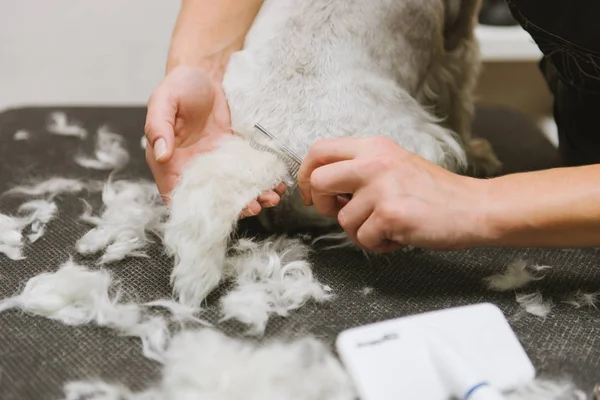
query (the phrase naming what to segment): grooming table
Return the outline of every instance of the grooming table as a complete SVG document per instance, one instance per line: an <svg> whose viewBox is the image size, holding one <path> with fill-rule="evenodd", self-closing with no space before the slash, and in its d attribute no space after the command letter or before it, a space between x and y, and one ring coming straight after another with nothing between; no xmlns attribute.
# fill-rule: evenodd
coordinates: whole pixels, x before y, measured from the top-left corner
<svg viewBox="0 0 600 400"><path fill-rule="evenodd" d="M320 305L309 303L286 318L271 317L266 337L293 337L312 334L332 345L338 333L347 328L394 317L480 302L491 302L499 306L509 318L519 311L514 292L498 293L487 291L481 278L504 270L506 263L520 259L554 267L544 271L545 279L532 283L520 292L540 291L545 299L555 302L551 313L545 320L528 314L510 322L539 372L548 377L572 377L582 390L589 391L600 378L600 311L593 308L575 308L562 302L575 291L595 292L600 290L600 251L596 249L576 249L552 250L532 249L483 249L443 253L419 251L367 261L355 253L342 250L324 251L313 255L314 271L319 280L333 288L336 300ZM99 378L124 384L135 390L143 389L160 378L160 365L142 356L138 338L117 337L111 330L90 325L76 327L11 310L0 314L0 400L61 399L63 382ZM27 108L10 110L0 114L0 192L35 179L43 180L53 176L106 180L109 172L83 169L72 161L78 150L93 151L96 128L106 124L127 138L131 160L125 171L114 178L152 178L140 146L146 109L140 108ZM53 271L73 254L75 260L92 267L98 257L77 256L73 244L92 227L78 219L83 210L82 196L97 210L101 205L100 195L83 192L78 195L62 195L56 198L60 217L50 222L43 238L25 248L26 260L12 261L0 253L0 296L4 298L18 293L28 279L44 271ZM556 151L535 126L511 111L487 108L478 110L474 128L476 133L485 132L505 166L504 173L558 166ZM155 244L148 252L151 258L130 258L108 266L121 281L126 291L135 293L141 302L172 296L169 281L171 262ZM45 129L47 118L51 111L65 111L69 117L81 122L88 131L87 140L48 134ZM218 323L218 290L208 300L201 318ZM9 197L0 199L0 213L14 213L24 199ZM242 336L245 327L232 321L217 325L229 335ZM13 141L13 134L20 129L28 130L32 137L26 141ZM369 295L361 292L366 286L374 289Z"/></svg>

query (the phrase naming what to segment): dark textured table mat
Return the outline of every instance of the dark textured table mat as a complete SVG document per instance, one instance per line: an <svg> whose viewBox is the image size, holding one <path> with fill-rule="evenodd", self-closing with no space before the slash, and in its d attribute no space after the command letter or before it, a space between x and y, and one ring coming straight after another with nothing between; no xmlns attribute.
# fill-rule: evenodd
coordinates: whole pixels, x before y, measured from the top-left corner
<svg viewBox="0 0 600 400"><path fill-rule="evenodd" d="M337 334L346 328L395 317L478 302L493 302L510 317L518 311L514 293L493 293L486 290L481 278L502 270L506 263L522 258L531 262L553 266L544 279L533 284L530 290L539 290L556 304L546 320L529 315L510 323L540 373L571 376L586 391L600 379L600 310L585 308L576 309L560 302L577 290L596 291L600 289L599 249L479 249L448 253L418 252L368 261L352 253L337 250L318 253L313 256L315 274L322 282L331 286L337 295L334 301L321 305L308 304L287 318L271 318L267 331L267 337L292 337L310 333L332 344ZM97 378L122 382L134 389L142 389L160 377L160 366L142 356L139 341L134 338L117 337L109 330L93 326L69 327L57 322L11 310L0 314L0 399L59 399L63 382L76 379ZM132 159L122 177L140 177L151 179L139 142L143 131L145 108L105 108L62 108L86 127L90 134L85 143L76 138L51 135L44 130L49 112L62 109L34 108L10 110L0 114L0 192L31 179L44 179L53 176L105 179L109 173L82 169L71 160L79 149L92 150L95 130L105 124L126 137ZM99 195L84 194L75 196L65 194L58 199L60 218L50 223L46 234L37 242L27 247L24 261L12 261L0 254L0 296L4 298L18 292L26 280L44 271L53 271L71 255L78 261L92 267L97 258L76 256L74 242L90 227L77 219L84 208L79 197L87 198L96 208L100 205ZM556 152L535 127L515 113L505 110L483 109L476 114L475 131L485 130L505 163L505 173L556 165ZM169 276L171 264L158 247L152 247L150 259L130 259L109 266L126 288L144 300L170 296ZM216 323L218 313L217 294L210 296L204 317ZM0 213L14 213L22 200L0 198ZM235 323L224 323L219 326L230 335L240 336L243 328ZM29 141L13 141L13 133L21 128L32 133ZM360 293L366 285L375 290L366 296Z"/></svg>

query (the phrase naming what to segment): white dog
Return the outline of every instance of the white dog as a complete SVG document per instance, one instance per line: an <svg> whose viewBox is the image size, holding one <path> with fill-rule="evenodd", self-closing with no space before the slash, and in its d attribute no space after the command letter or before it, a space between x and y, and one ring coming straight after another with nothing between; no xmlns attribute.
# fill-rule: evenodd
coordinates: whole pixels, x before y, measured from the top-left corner
<svg viewBox="0 0 600 400"><path fill-rule="evenodd" d="M175 261L172 279L175 291L182 302L196 305L216 287L221 279L230 237L242 208L262 192L288 179L286 165L273 155L253 149L248 144L257 122L303 158L313 143L322 138L358 136L385 136L407 149L452 171L464 172L468 164L489 174L499 165L487 141L471 139L470 130L473 111L473 92L480 66L478 47L474 34L479 0L266 0L247 36L243 49L231 56L223 83L231 112L232 129L239 134L226 140L212 153L199 155L186 167L172 195L171 214L165 230L165 245ZM278 207L261 213L261 220L268 227L279 230L337 226L336 221L319 216L312 208L301 206L297 189L291 186Z"/></svg>

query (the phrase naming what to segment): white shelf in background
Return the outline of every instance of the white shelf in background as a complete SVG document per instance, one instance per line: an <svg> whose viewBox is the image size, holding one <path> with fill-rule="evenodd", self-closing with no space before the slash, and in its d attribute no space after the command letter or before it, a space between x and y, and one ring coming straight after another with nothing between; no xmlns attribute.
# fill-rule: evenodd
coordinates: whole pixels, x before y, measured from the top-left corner
<svg viewBox="0 0 600 400"><path fill-rule="evenodd" d="M491 26L479 24L476 28L476 35L480 43L481 53L484 62L508 62L512 61L521 62L536 62L540 60L542 54L530 35L520 25L514 26L502 27Z"/></svg>

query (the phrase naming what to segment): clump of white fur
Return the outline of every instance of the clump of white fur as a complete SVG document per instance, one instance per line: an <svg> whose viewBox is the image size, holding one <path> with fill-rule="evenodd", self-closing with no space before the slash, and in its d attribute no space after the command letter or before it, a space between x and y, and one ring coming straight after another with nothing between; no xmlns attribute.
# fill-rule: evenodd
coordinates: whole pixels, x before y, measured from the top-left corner
<svg viewBox="0 0 600 400"><path fill-rule="evenodd" d="M139 337L142 342L144 355L149 358L161 362L171 336L165 319L161 316L150 316L138 303L120 303L120 292L113 287L113 280L110 272L103 269L92 271L69 260L54 272L45 272L30 279L20 294L0 301L0 312L12 308L18 308L28 313L59 321L68 325L79 325L91 323L114 329L121 335ZM203 322L192 316L197 310L189 308L184 312L182 305L170 306L170 301L162 300L154 304L147 304L146 307L161 306L169 309L174 308L178 310L177 319L193 320Z"/></svg>
<svg viewBox="0 0 600 400"><path fill-rule="evenodd" d="M261 346L229 338L223 334L210 329L203 330L182 332L175 337L166 355L166 360L161 387L165 397L171 399L206 398L212 395L221 400L237 399L258 400L294 399L298 400L319 399L338 400L355 398L350 380L340 364L333 356L324 344L312 338L305 338L290 342L274 341Z"/></svg>
<svg viewBox="0 0 600 400"><path fill-rule="evenodd" d="M171 315L171 319L179 323L182 327L188 322L195 322L207 324L203 321L196 318L194 314L198 311L198 309L181 304L172 300L161 299L159 300L155 300L142 305L149 308L163 308L169 311Z"/></svg>
<svg viewBox="0 0 600 400"><path fill-rule="evenodd" d="M548 269L552 269L554 267L547 265L539 265L535 264L537 265L532 265L531 268L532 269L539 272L539 271L543 271Z"/></svg>
<svg viewBox="0 0 600 400"><path fill-rule="evenodd" d="M26 214L13 216L0 214L0 253L4 254L12 260L19 260L24 259L23 250L25 243L23 239L23 230L30 225L30 232L27 239L32 243L38 240L44 233L46 225L54 218L57 212L57 207L55 203L44 200L34 200L22 204L19 208L19 213Z"/></svg>
<svg viewBox="0 0 600 400"><path fill-rule="evenodd" d="M48 132L56 135L67 136L71 136L78 137L81 139L85 139L87 136L87 131L79 124L69 120L65 112L52 112L49 117L49 121L47 127Z"/></svg>
<svg viewBox="0 0 600 400"><path fill-rule="evenodd" d="M13 195L36 196L48 195L52 198L59 194L65 193L72 194L78 193L84 190L96 191L99 190L99 185L95 182L85 183L77 179L59 177L55 177L35 184L18 186L7 191L2 195Z"/></svg>
<svg viewBox="0 0 600 400"><path fill-rule="evenodd" d="M20 218L8 215L0 214L0 253L4 254L12 260L20 260L24 258L22 251L24 245L22 231L27 224L27 222Z"/></svg>
<svg viewBox="0 0 600 400"><path fill-rule="evenodd" d="M160 233L160 225L166 212L155 184L148 181L134 181L122 180L113 182L109 179L102 190L103 211L100 216L92 215L91 207L87 207L81 219L96 226L76 242L76 248L79 253L86 255L106 249L98 263L103 264L121 260L127 257L144 257L148 256L141 250L150 242L148 232Z"/></svg>
<svg viewBox="0 0 600 400"><path fill-rule="evenodd" d="M184 331L175 336L166 352L161 383L157 387L141 393L133 393L122 386L99 381L67 383L64 387L67 400L123 400L146 399L178 400L197 399L230 400L279 400L283 399L304 400L354 400L356 396L352 382L339 362L324 344L313 338L305 338L290 342L274 341L262 345L258 345L234 339L211 329Z"/></svg>
<svg viewBox="0 0 600 400"><path fill-rule="evenodd" d="M223 320L235 319L250 326L249 335L262 335L271 314L287 316L289 311L297 309L310 299L319 302L329 300L331 296L324 287L314 278L308 258L309 248L298 239L292 239L284 237L273 237L258 243L248 240L241 240L233 248L234 254L227 258L228 275L235 275L236 287L221 299Z"/></svg>
<svg viewBox="0 0 600 400"><path fill-rule="evenodd" d="M255 149L249 146L248 142L238 137L225 138L214 151L199 155L186 166L181 175L179 183L171 194L170 216L165 224L164 241L168 254L174 256L175 264L171 277L175 292L184 304L197 305L218 285L222 276L228 240L238 220L239 214L250 201L256 198L264 191L275 187L287 178L286 166L275 155Z"/></svg>
<svg viewBox="0 0 600 400"><path fill-rule="evenodd" d="M554 381L547 379L537 379L529 384L518 388L515 390L505 394L505 398L508 400L587 400L587 395L577 388L572 382L564 380Z"/></svg>
<svg viewBox="0 0 600 400"><path fill-rule="evenodd" d="M372 287L368 287L368 286L361 289L361 294L365 296L367 296L373 292L374 290L374 288Z"/></svg>
<svg viewBox="0 0 600 400"><path fill-rule="evenodd" d="M98 130L97 135L94 153L94 157L79 155L75 157L75 162L79 165L86 168L102 170L118 170L123 168L130 161L130 157L125 147L125 140L121 135L111 132L107 127L103 126Z"/></svg>
<svg viewBox="0 0 600 400"><path fill-rule="evenodd" d="M29 140L30 136L30 134L28 131L24 130L19 130L13 135L13 139L16 141L24 141Z"/></svg>
<svg viewBox="0 0 600 400"><path fill-rule="evenodd" d="M547 317L551 310L552 306L552 301L545 301L540 293L532 293L528 294L516 294L516 300L524 312L543 318Z"/></svg>
<svg viewBox="0 0 600 400"><path fill-rule="evenodd" d="M141 395L136 395L122 384L113 384L99 380L92 381L74 381L66 383L63 387L64 396L63 400L166 400L158 396L154 397L145 394Z"/></svg>
<svg viewBox="0 0 600 400"><path fill-rule="evenodd" d="M329 241L331 244L323 246L319 248L323 250L346 249L361 249L353 243L344 231L340 232L331 232L324 234L318 236L312 240L312 245L316 245L318 243L322 241Z"/></svg>
<svg viewBox="0 0 600 400"><path fill-rule="evenodd" d="M484 279L489 289L496 291L505 291L512 290L524 287L529 283L543 278L535 276L527 270L528 267L526 262L522 260L517 260L519 261L512 262L507 265L505 271L490 276Z"/></svg>
<svg viewBox="0 0 600 400"><path fill-rule="evenodd" d="M31 224L30 233L28 236L29 241L32 243L36 241L43 236L47 224L56 216L58 209L55 203L44 200L33 200L22 204L19 208L19 212L29 212L29 215L26 217L28 221L27 222Z"/></svg>
<svg viewBox="0 0 600 400"><path fill-rule="evenodd" d="M27 312L63 322L68 325L79 325L97 321L101 324L110 324L112 312L117 308L117 302L110 299L108 291L112 281L111 273L105 270L91 271L69 260L54 273L46 272L31 278L19 295L1 302L3 310L9 307L18 307ZM120 321L121 325L127 320L137 320L139 311L137 307L133 307L129 316Z"/></svg>
<svg viewBox="0 0 600 400"><path fill-rule="evenodd" d="M576 308L586 307L598 309L596 304L598 300L599 293L587 293L580 290L575 293L572 297L564 302L565 303L571 305Z"/></svg>

